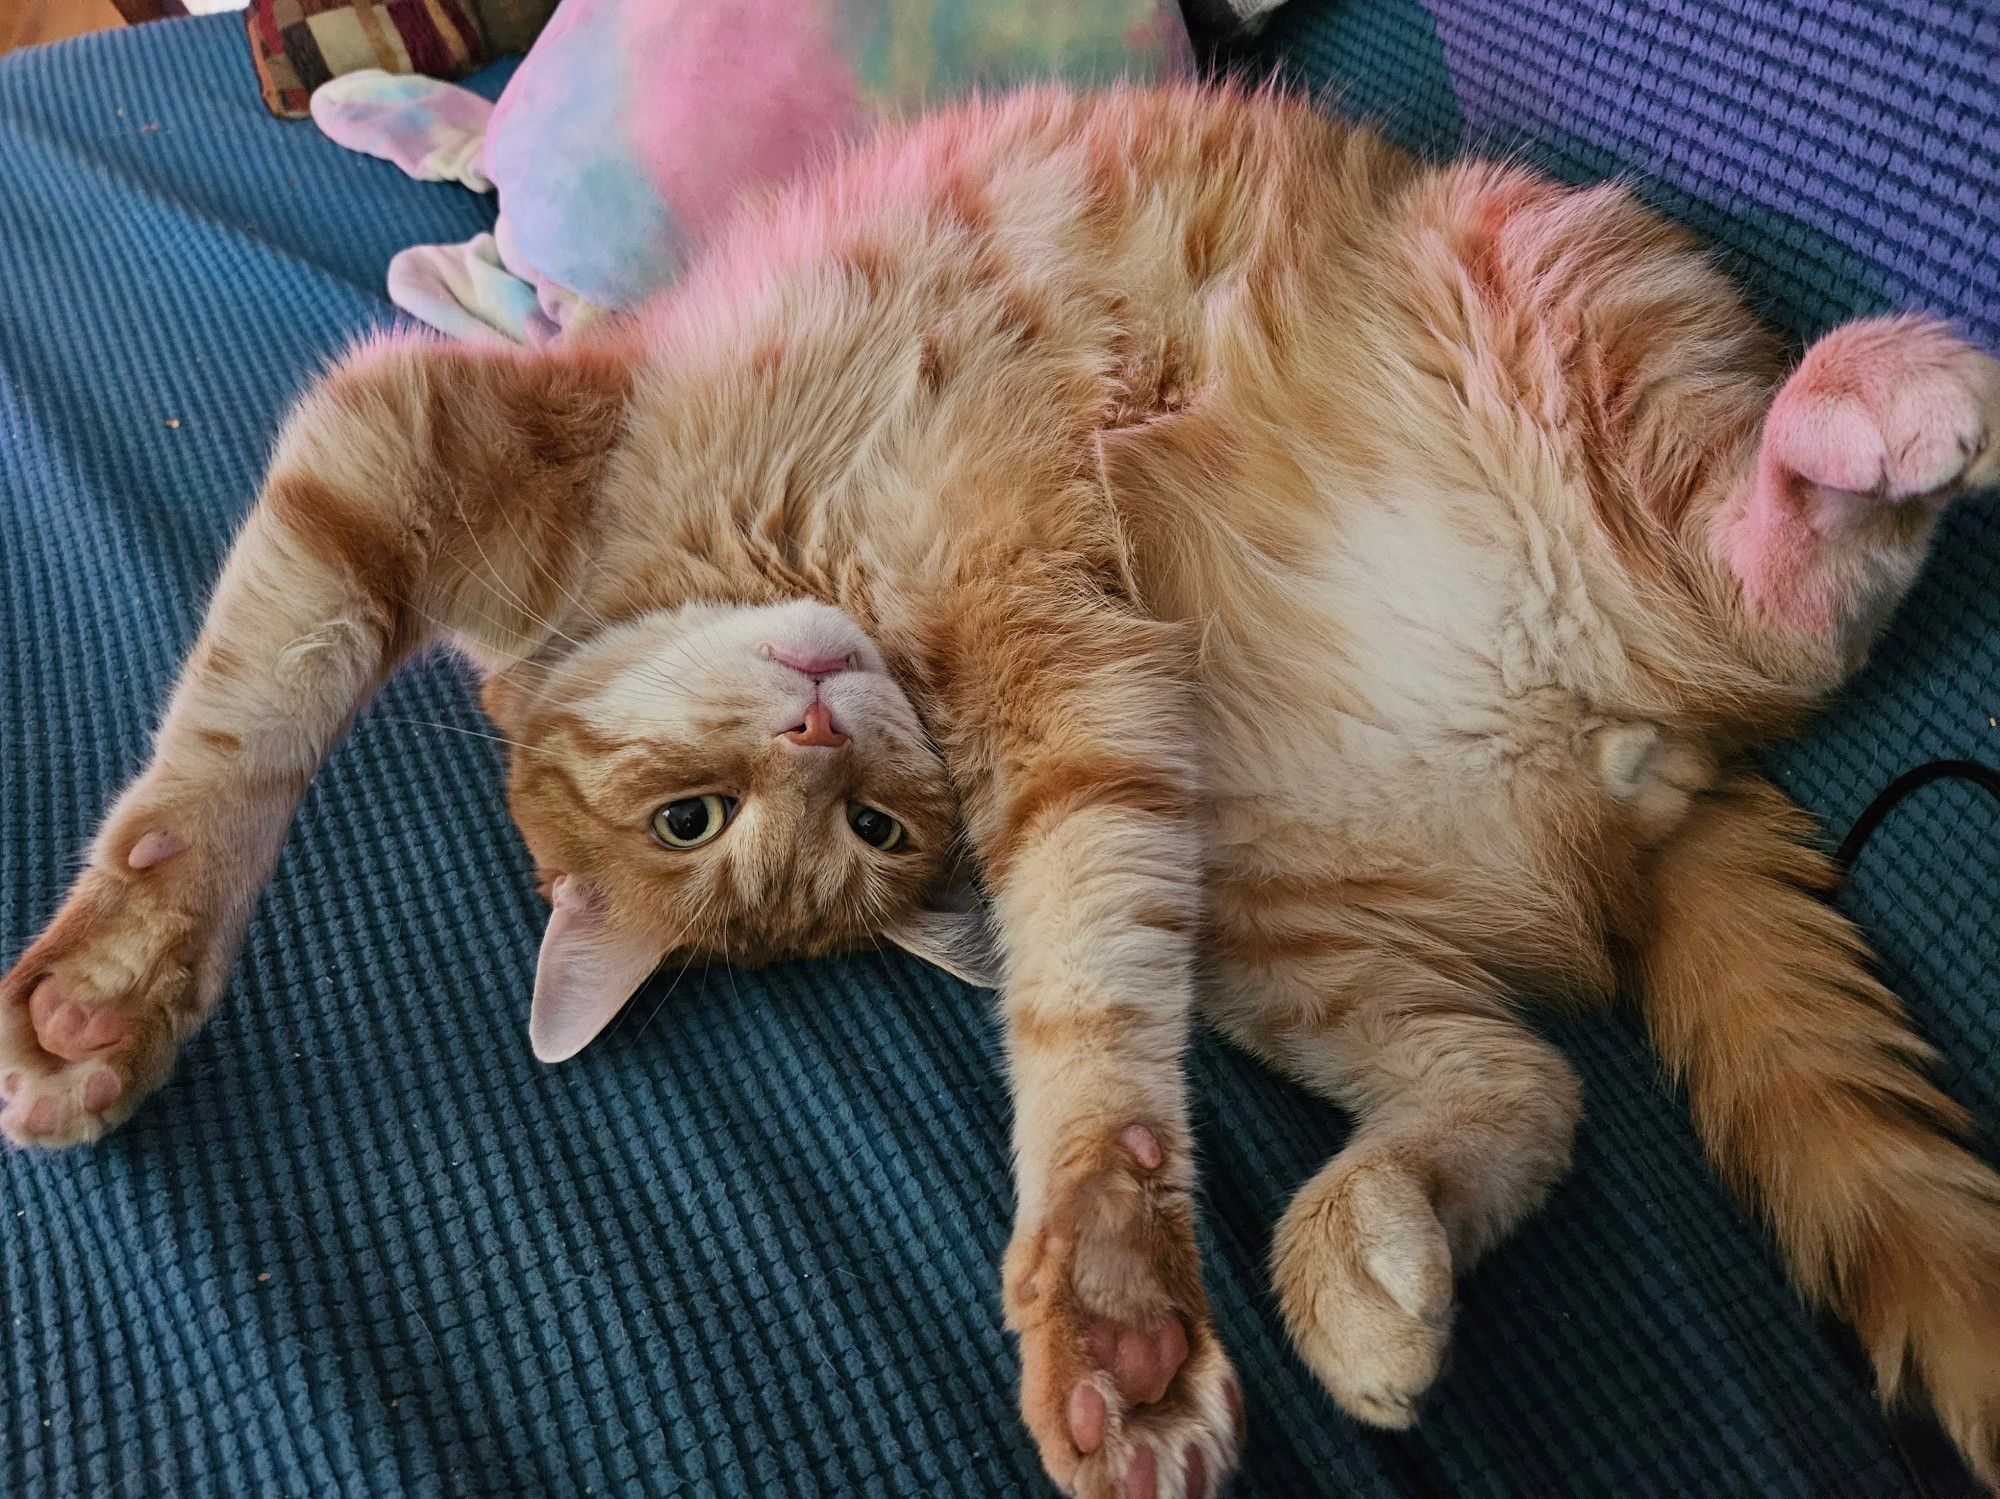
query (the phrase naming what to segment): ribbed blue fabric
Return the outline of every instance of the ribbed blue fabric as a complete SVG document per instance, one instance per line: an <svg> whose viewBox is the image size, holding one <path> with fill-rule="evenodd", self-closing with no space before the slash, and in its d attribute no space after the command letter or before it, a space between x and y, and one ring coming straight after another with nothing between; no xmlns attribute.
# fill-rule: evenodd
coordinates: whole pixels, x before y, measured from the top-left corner
<svg viewBox="0 0 2000 1499"><path fill-rule="evenodd" d="M1035 1456L1016 1425L996 1284L1007 1225L1006 1097L993 1024L980 996L895 956L688 978L572 1065L545 1070L529 1059L523 1025L539 912L501 801L493 746L424 723L482 728L460 674L438 665L392 685L310 794L222 1010L135 1121L91 1152L0 1158L0 1494L985 1495L1041 1492ZM0 958L18 951L53 906L94 816L133 769L283 406L325 354L390 313L378 290L393 250L484 228L488 206L455 189L420 185L262 112L235 19L152 24L0 63ZM1566 1028L1590 1095L1576 1173L1545 1212L1467 1280L1454 1363L1416 1434L1372 1435L1339 1415L1285 1348L1260 1266L1284 1200L1342 1141L1340 1117L1206 1039L1197 1050L1209 1281L1252 1403L1245 1495L1608 1494L1900 1495L1911 1491L1864 1387L1786 1291L1767 1247L1703 1166L1681 1109L1624 1023ZM1400 0L1282 16L1272 37L1309 71L1349 65L1382 106L1443 133L1519 128L1596 151L1559 166L1659 168L1663 120L1707 110L1732 180L1791 184L1769 214L1691 166L1673 180L1781 309L1805 324L1878 301L1930 300L1994 331L1994 287L1970 284L1991 230L1992 107L1846 87L1823 99L1779 69L1728 112L1691 85L1721 71L1705 51L1806 48L1824 6L1727 26L1683 6L1615 6L1599 18L1520 0L1426 17ZM1991 750L1997 713L1992 528L1969 509L1863 689L1781 765L1790 786L1839 823L1907 760ZM1995 1119L2000 1008L1992 949L1991 817L1929 790L1877 836L1854 899L1967 1099ZM1920 6L1901 24L1852 21L1856 71L1961 66ZM1929 167L1891 204L1854 196L1859 163L1886 138ZM1988 184L1981 229L1936 213L1931 187L1958 172ZM1536 55L1562 61L1538 115L1500 86Z"/></svg>

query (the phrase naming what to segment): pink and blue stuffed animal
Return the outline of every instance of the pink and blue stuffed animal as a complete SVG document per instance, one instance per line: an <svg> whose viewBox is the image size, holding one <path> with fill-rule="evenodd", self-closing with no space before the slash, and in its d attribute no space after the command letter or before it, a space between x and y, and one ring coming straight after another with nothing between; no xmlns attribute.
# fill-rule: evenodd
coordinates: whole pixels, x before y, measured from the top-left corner
<svg viewBox="0 0 2000 1499"><path fill-rule="evenodd" d="M414 316L454 336L538 343L634 304L671 282L745 194L777 184L882 118L967 91L1055 77L1081 83L1169 75L1189 65L1189 40L1174 0L564 0L496 103L441 81L368 71L325 83L312 98L313 119L335 141L393 162L411 175L499 193L496 229L462 245L411 247L388 270L391 299Z"/></svg>

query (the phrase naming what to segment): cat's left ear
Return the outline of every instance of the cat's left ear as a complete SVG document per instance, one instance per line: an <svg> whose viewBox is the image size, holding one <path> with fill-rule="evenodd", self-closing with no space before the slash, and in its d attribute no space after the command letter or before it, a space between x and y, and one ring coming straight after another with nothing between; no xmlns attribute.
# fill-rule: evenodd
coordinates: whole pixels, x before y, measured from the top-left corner
<svg viewBox="0 0 2000 1499"><path fill-rule="evenodd" d="M909 953L979 988L1001 988L1002 972L998 942L982 892L970 875L960 875L933 901L884 934Z"/></svg>
<svg viewBox="0 0 2000 1499"><path fill-rule="evenodd" d="M572 876L562 876L553 887L553 906L540 951L529 1026L533 1054L546 1064L568 1059L594 1039L615 1017L664 960L657 946L616 933L589 887Z"/></svg>

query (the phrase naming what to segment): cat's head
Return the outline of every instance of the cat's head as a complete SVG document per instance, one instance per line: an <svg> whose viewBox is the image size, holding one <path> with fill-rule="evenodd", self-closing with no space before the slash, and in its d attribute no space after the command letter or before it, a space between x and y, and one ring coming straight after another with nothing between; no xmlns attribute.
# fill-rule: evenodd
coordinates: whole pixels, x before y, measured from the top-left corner
<svg viewBox="0 0 2000 1499"><path fill-rule="evenodd" d="M699 604L651 613L591 635L501 713L515 741L509 804L548 883L553 906L538 970L530 1031L538 1057L558 1061L585 1046L659 965L717 960L750 965L892 941L969 978L982 979L978 917L957 878L956 806L942 759L876 646L846 614L820 603L802 601L774 606Z"/></svg>

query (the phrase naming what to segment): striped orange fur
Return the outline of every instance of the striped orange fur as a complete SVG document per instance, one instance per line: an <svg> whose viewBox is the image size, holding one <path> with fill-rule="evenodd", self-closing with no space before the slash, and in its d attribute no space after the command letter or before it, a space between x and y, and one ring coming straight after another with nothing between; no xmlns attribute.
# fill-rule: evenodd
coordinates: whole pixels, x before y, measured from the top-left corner
<svg viewBox="0 0 2000 1499"><path fill-rule="evenodd" d="M214 1002L298 795L348 720L411 649L449 640L486 673L486 706L513 749L509 802L555 903L535 1000L538 1052L567 1055L659 959L755 961L896 939L968 972L997 961L1016 1107L1018 1231L1003 1274L1023 1362L1023 1411L1054 1480L1074 1495L1170 1499L1219 1487L1242 1441L1241 1398L1200 1289L1182 1050L1193 1013L1356 1114L1353 1139L1301 1192L1275 1234L1273 1287L1300 1354L1346 1410L1384 1426L1410 1423L1444 1355L1456 1274L1537 1204L1566 1166L1580 1099L1567 1063L1519 1021L1530 996L1588 1002L1632 986L1721 1169L1770 1223L1802 1290L1854 1322L1891 1391L1920 1387L1982 1477L2000 1482L2000 1178L1956 1141L1964 1118L1919 1076L1924 1053L1836 914L1802 820L1744 762L1841 684L1917 571L1940 505L1999 473L2000 366L1923 319L1876 319L1830 333L1794 371L1692 242L1615 188L1568 189L1490 162L1425 165L1284 97L1187 88L1076 97L1049 90L965 106L892 133L748 215L681 287L625 330L527 355L396 338L357 349L294 412L143 773L116 803L71 900L0 987L0 1128L25 1145L91 1140L131 1112ZM983 882L985 916L938 906L970 873ZM673 807L704 842L674 847L659 820Z"/></svg>

